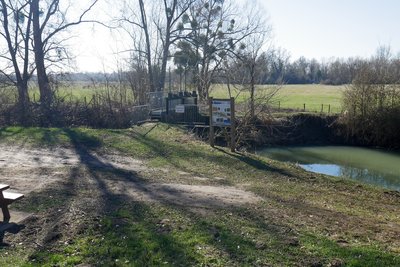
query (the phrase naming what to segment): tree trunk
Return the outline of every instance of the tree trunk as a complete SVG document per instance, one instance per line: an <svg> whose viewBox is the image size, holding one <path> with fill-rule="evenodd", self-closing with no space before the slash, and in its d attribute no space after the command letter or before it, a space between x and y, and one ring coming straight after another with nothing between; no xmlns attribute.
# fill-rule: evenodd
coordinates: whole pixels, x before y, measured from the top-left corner
<svg viewBox="0 0 400 267"><path fill-rule="evenodd" d="M3 19L2 24L3 29L2 34L6 41L8 50L10 55L10 60L13 66L15 73L15 84L17 89L18 95L17 112L16 116L18 121L21 125L25 125L27 120L26 116L28 113L29 100L28 91L28 83L29 77L28 73L29 55L29 41L30 23L31 13L29 13L28 21L26 29L26 37L24 41L24 46L25 44L23 63L24 67L23 69L23 73L21 73L18 60L16 55L19 55L19 48L17 43L12 38L10 34L9 19L8 21L9 14L7 5L5 1L1 0L0 3L2 7L1 11ZM17 26L20 27L18 19L16 20ZM15 10L10 10L13 12Z"/></svg>
<svg viewBox="0 0 400 267"><path fill-rule="evenodd" d="M48 76L46 72L45 63L45 57L43 49L44 45L42 39L42 32L39 19L40 15L39 4L39 0L32 0L33 20L33 24L34 42L34 49L36 69L37 73L38 83L40 94L40 101L42 106L46 112L50 112L49 109L53 101L53 97L51 88Z"/></svg>
<svg viewBox="0 0 400 267"><path fill-rule="evenodd" d="M254 63L252 63L250 71L251 80L250 83L250 113L251 119L254 119L255 115L255 78L255 67Z"/></svg>
<svg viewBox="0 0 400 267"><path fill-rule="evenodd" d="M161 70L159 81L158 89L159 91L163 91L165 83L166 78L166 74L167 68L166 70L168 58L169 53L170 39L169 41L170 35L168 34L169 32L169 30L167 30L167 34L164 47L163 50L163 54Z"/></svg>
<svg viewBox="0 0 400 267"><path fill-rule="evenodd" d="M28 118L29 105L29 101L28 88L27 81L22 81L17 85L18 95L18 122L23 126L27 126Z"/></svg>
<svg viewBox="0 0 400 267"><path fill-rule="evenodd" d="M155 91L154 78L151 53L150 36L149 36L147 20L146 16L145 7L143 0L139 0L140 9L142 22L142 28L144 32L146 41L146 57L148 68L148 75L149 79L150 91L153 92Z"/></svg>
<svg viewBox="0 0 400 267"><path fill-rule="evenodd" d="M165 84L167 67L167 63L169 55L169 50L171 43L171 36L172 22L174 14L176 10L176 6L177 2L178 1L174 0L172 7L168 8L168 7L165 0L164 2L165 12L167 22L166 23L165 39L163 47L163 55L162 60L161 71L159 81L158 90L161 91L164 89Z"/></svg>
<svg viewBox="0 0 400 267"><path fill-rule="evenodd" d="M203 57L200 68L198 71L197 83L197 87L200 99L202 101L206 100L208 95L208 91L207 82L209 78L208 79L207 59L204 57Z"/></svg>

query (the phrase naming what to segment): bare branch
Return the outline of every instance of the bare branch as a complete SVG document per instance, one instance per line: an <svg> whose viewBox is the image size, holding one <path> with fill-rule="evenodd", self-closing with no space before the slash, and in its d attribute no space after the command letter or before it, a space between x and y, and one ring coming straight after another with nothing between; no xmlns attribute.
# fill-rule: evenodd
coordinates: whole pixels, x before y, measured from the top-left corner
<svg viewBox="0 0 400 267"><path fill-rule="evenodd" d="M84 20L84 18L88 12L90 12L94 6L95 6L98 1L99 0L94 0L90 6L83 11L77 21L76 21L62 25L61 25L52 32L45 38L44 37L43 43L46 43L57 34L70 27L78 25L82 23L96 23L104 26L104 24L98 21L94 20ZM53 1L57 1L59 0L55 0Z"/></svg>
<svg viewBox="0 0 400 267"><path fill-rule="evenodd" d="M47 12L46 16L40 28L40 34L42 34L44 29L46 26L49 20L57 11L59 7L59 0L52 0L48 9Z"/></svg>

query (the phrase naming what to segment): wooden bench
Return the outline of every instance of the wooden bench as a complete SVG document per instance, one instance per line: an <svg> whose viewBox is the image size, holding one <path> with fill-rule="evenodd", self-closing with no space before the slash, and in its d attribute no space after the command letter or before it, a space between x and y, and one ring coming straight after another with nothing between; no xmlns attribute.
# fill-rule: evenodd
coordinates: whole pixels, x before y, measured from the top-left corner
<svg viewBox="0 0 400 267"><path fill-rule="evenodd" d="M10 218L10 214L9 212L8 205L9 205L15 201L20 199L24 197L24 195L19 193L15 193L4 191L8 189L9 189L9 185L1 184L0 185L0 206L2 210L3 214L3 222L9 222Z"/></svg>

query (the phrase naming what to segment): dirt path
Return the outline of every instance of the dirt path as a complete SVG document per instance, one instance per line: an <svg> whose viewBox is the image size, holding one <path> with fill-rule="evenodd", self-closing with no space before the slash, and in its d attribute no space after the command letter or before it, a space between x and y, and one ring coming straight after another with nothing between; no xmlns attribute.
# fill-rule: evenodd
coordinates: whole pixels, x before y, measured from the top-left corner
<svg viewBox="0 0 400 267"><path fill-rule="evenodd" d="M108 171L131 172L150 171L143 162L124 156L113 153L108 155L99 155L95 153L91 153L88 155L80 155L73 149L60 148L52 150L48 149L32 149L9 146L0 146L0 167L1 183L10 184L12 188L25 194L29 198L30 192L36 191L40 191L53 186L54 183L61 183L65 182L66 176L70 176L71 169L85 166L95 170ZM165 201L177 204L183 204L206 207L210 205L214 206L237 205L256 202L260 200L258 197L251 193L234 187L227 187L192 185L156 183L150 183L148 184L141 181L134 182L120 179L118 182L105 178L103 181L111 192L116 193L125 194L135 199L139 199L143 201Z"/></svg>
<svg viewBox="0 0 400 267"><path fill-rule="evenodd" d="M252 193L230 186L193 185L161 182L155 183L157 176L149 182L141 174L145 172L149 176L165 173L165 169L158 170L147 168L145 163L116 153L101 155L84 150L68 148L46 149L35 149L22 147L1 145L0 150L0 183L9 184L12 190L25 194L25 198L12 206L30 211L34 214L20 224L24 226L15 234L5 234L2 241L13 246L22 246L26 249L34 249L51 248L53 243L67 243L72 242L74 236L85 228L96 223L95 220L104 212L113 208L111 203L118 198L123 198L126 202L137 201L147 203L152 203L156 202L196 209L221 208L228 206L239 206L260 201L259 197ZM190 174L185 174L190 180ZM193 176L193 180L199 179Z"/></svg>

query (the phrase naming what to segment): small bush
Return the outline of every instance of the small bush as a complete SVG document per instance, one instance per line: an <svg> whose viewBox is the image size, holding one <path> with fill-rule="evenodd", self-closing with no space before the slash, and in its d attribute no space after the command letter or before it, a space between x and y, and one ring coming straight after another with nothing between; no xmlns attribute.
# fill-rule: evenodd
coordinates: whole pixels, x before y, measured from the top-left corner
<svg viewBox="0 0 400 267"><path fill-rule="evenodd" d="M387 67L390 61L381 62L376 60L365 64L359 71L353 82L347 89L344 94L343 107L345 111L341 117L341 121L345 127L345 133L348 139L363 145L374 145L392 148L400 148L400 112L400 85Z"/></svg>
<svg viewBox="0 0 400 267"><path fill-rule="evenodd" d="M53 102L52 106L48 108L44 108L38 103L30 103L28 109L28 114L24 119L24 126L55 127L62 127L85 126L96 128L126 128L136 121L147 118L149 109L143 108L138 112L131 104L111 101L105 99L98 96L94 100L89 103L83 103L79 101L65 101L61 99L57 99ZM0 126L21 125L17 104L12 104L4 106L0 109Z"/></svg>

